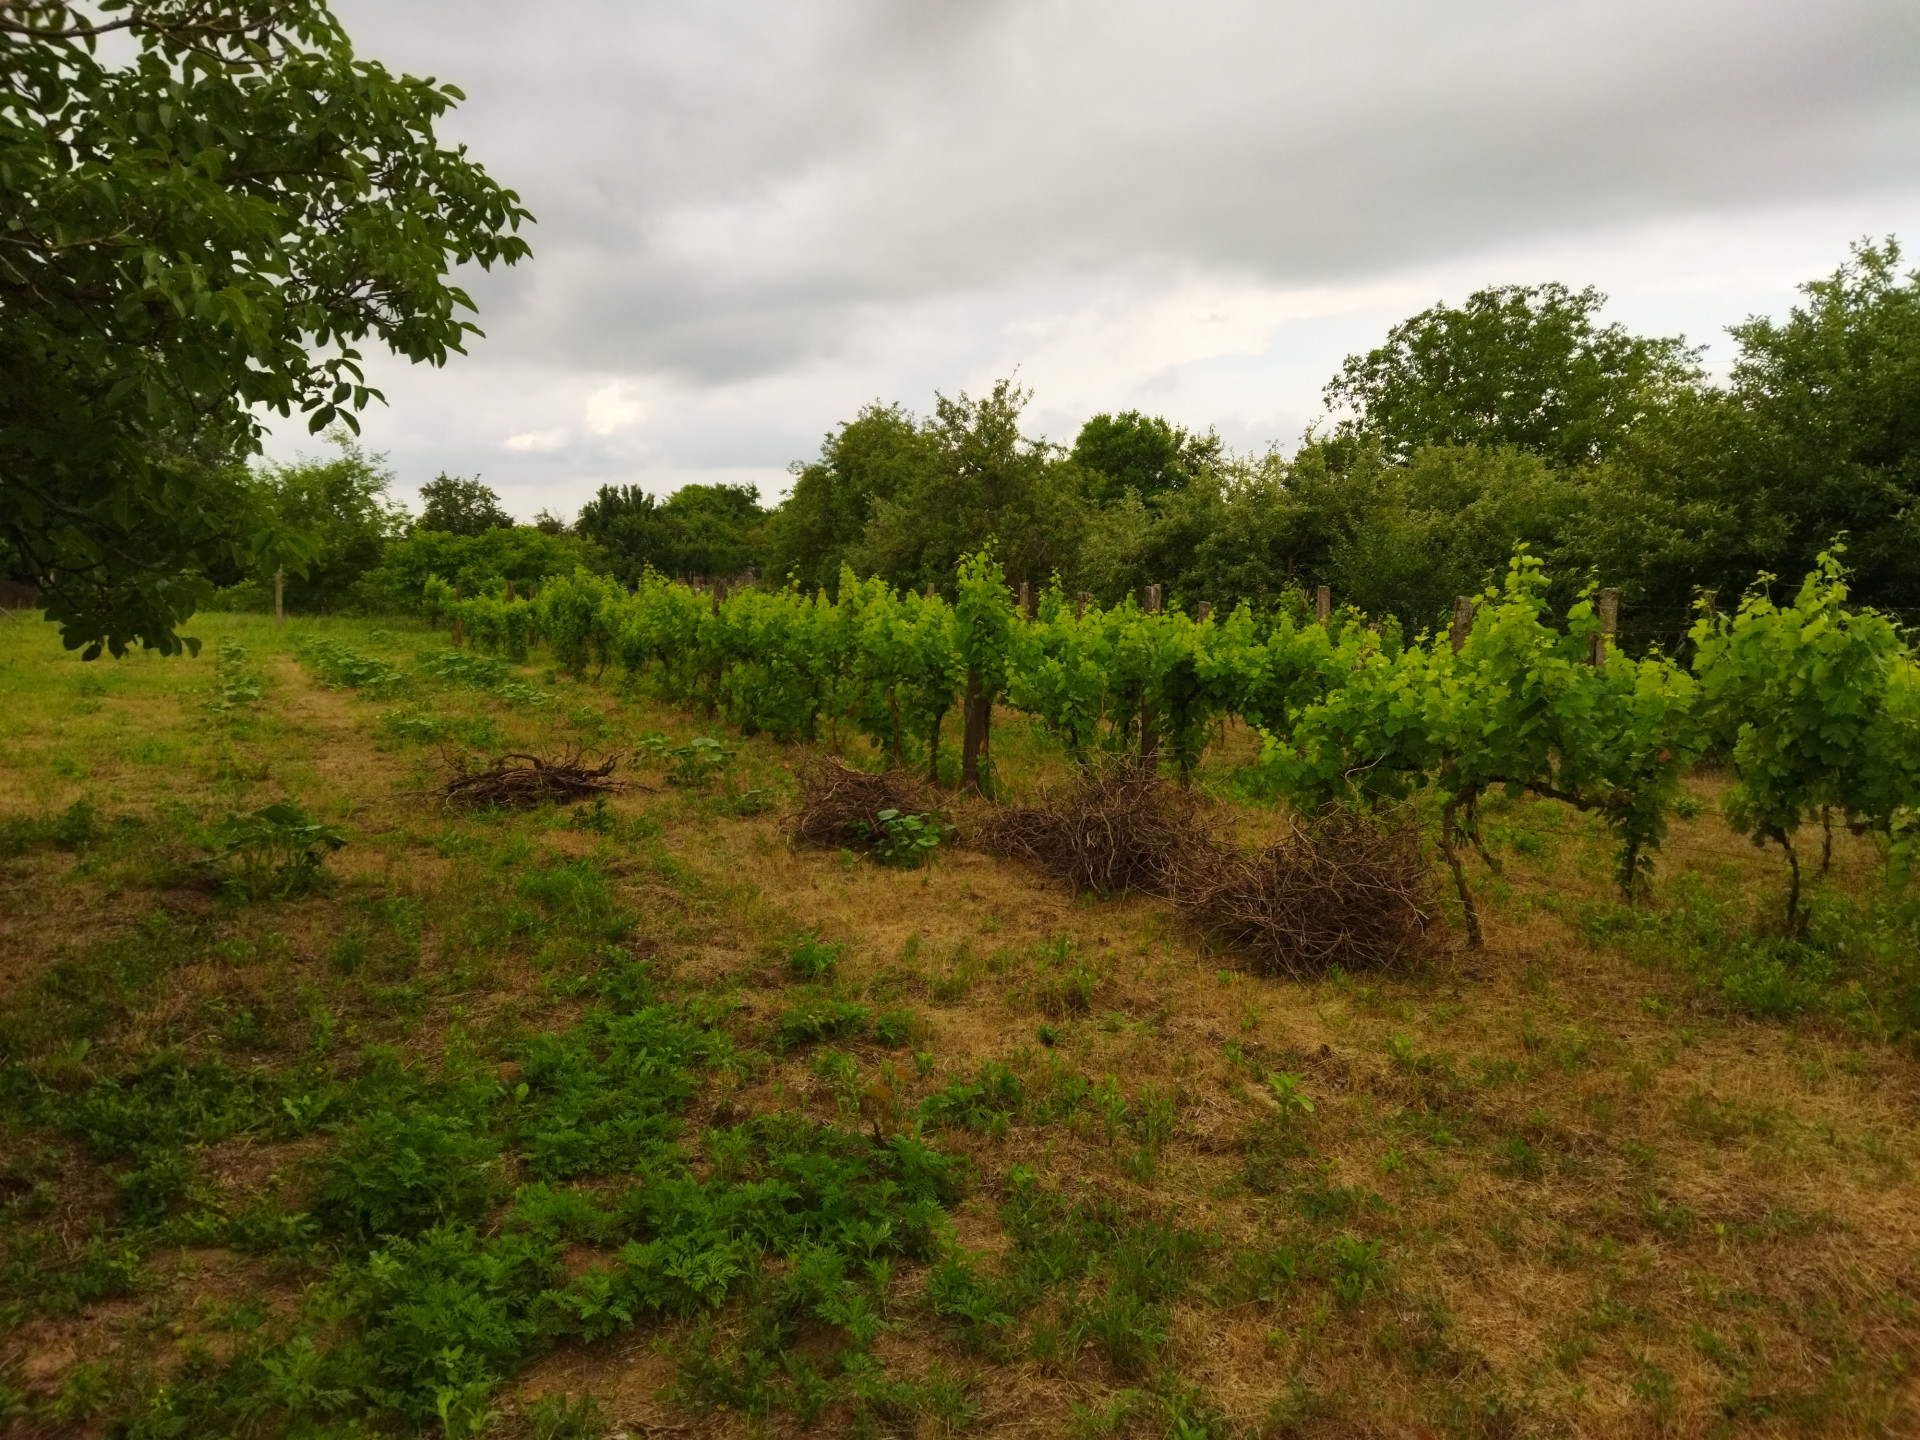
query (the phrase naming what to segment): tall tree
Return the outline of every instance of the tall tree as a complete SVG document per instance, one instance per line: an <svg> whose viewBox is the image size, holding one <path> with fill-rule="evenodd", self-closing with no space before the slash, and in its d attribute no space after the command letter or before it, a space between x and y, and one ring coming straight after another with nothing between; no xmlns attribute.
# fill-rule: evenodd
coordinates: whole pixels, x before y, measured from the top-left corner
<svg viewBox="0 0 1920 1440"><path fill-rule="evenodd" d="M1730 399L1744 423L1735 446L1717 453L1734 467L1746 490L1763 492L1784 539L1778 569L1789 575L1807 574L1836 535L1846 534L1856 596L1911 609L1920 603L1920 373L1920 271L1900 272L1901 249L1891 237L1882 245L1863 244L1830 276L1802 286L1807 303L1794 307L1783 323L1760 316L1730 329L1741 350L1731 373Z"/></svg>
<svg viewBox="0 0 1920 1440"><path fill-rule="evenodd" d="M902 405L883 405L876 401L823 439L819 460L794 468L795 480L788 498L768 516L764 565L770 579L793 579L808 589L836 589L842 565L864 532L878 502L889 501L916 485L931 467L938 450L934 437Z"/></svg>
<svg viewBox="0 0 1920 1440"><path fill-rule="evenodd" d="M449 476L442 472L434 480L421 484L419 492L424 510L417 524L419 529L470 536L479 535L490 529L512 528L516 523L514 517L505 511L496 492L478 479Z"/></svg>
<svg viewBox="0 0 1920 1440"><path fill-rule="evenodd" d="M1405 459L1423 445L1515 446L1569 467L1614 455L1635 423L1699 381L1698 354L1681 339L1633 336L1620 325L1596 323L1606 297L1592 286L1574 292L1560 284L1497 287L1474 292L1462 307L1435 305L1392 328L1383 347L1349 357L1323 392L1329 409L1347 411L1339 426L1344 433L1376 435L1391 459Z"/></svg>
<svg viewBox="0 0 1920 1440"><path fill-rule="evenodd" d="M1088 474L1088 499L1107 504L1131 490L1145 501L1167 491L1180 488L1222 458L1222 445L1217 435L1196 436L1162 418L1131 410L1116 415L1101 413L1083 424L1072 450L1072 457Z"/></svg>
<svg viewBox="0 0 1920 1440"><path fill-rule="evenodd" d="M348 435L335 432L336 454L327 458L304 458L292 464L268 464L257 472L254 483L260 505L284 530L309 537L310 555L300 570L287 575L285 597L288 608L297 611L335 611L351 601L361 577L381 565L387 543L408 533L408 512L388 497L392 476L380 455L369 454ZM263 564L252 577L264 586L272 583L272 568Z"/></svg>
<svg viewBox="0 0 1920 1440"><path fill-rule="evenodd" d="M1758 570L1789 577L1809 573L1836 537L1846 535L1854 595L1865 603L1920 613L1920 402L1920 272L1901 272L1901 248L1893 239L1859 246L1833 274L1802 286L1805 299L1782 320L1756 317L1729 329L1739 348L1727 386L1695 393L1637 428L1615 464L1603 468L1572 541L1584 561L1622 580L1632 601L1659 616L1669 630L1680 625L1698 589L1714 589L1726 604L1745 591Z"/></svg>
<svg viewBox="0 0 1920 1440"><path fill-rule="evenodd" d="M932 453L926 467L895 497L874 501L872 518L859 542L848 550L848 561L858 573L883 575L895 584L916 589L929 583L950 590L960 556L991 540L1010 581L1044 582L1052 570L1070 571L1078 551L1079 525L1085 511L1082 472L1054 446L1022 435L1019 420L1031 394L1004 379L982 398L936 396L936 412L925 427Z"/></svg>
<svg viewBox="0 0 1920 1440"><path fill-rule="evenodd" d="M637 486L605 486L582 508L575 526L579 535L605 548L613 574L629 584L647 567L673 577L700 575L728 577L750 573L756 568L759 531L765 514L758 502L758 489L752 485L698 484L683 487L661 502Z"/></svg>
<svg viewBox="0 0 1920 1440"><path fill-rule="evenodd" d="M253 559L273 545L230 468L196 463L194 452L256 449L262 412L303 413L317 432L379 397L364 381L358 346L370 338L413 361L440 364L478 329L459 314L473 305L448 274L455 264L514 263L529 252L515 231L530 215L459 148L439 144L434 129L460 92L359 59L324 0L19 0L0 10L0 528L72 646L120 654L133 642L171 653L183 645L177 626L210 594L209 564Z"/></svg>

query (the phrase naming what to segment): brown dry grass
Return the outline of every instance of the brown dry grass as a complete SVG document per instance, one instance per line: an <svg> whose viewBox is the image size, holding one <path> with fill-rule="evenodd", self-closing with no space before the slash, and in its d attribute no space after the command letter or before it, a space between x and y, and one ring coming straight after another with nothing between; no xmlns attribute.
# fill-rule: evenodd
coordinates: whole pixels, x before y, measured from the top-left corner
<svg viewBox="0 0 1920 1440"><path fill-rule="evenodd" d="M1125 1149L1092 1126L1013 1126L1005 1141L959 1132L939 1142L974 1159L980 1185L954 1218L967 1245L1004 1248L996 1210L1010 1166L1030 1164L1049 1186L1098 1188L1139 1213L1170 1213L1229 1244L1273 1242L1301 1223L1289 1199L1246 1183L1248 1138L1277 1114L1262 1075L1295 1072L1316 1107L1301 1129L1329 1184L1373 1194L1344 1228L1385 1243L1395 1266L1392 1294L1348 1312L1305 1290L1278 1305L1181 1302L1173 1316L1173 1363L1243 1430L1280 1434L1915 1434L1920 1346L1920 1061L1827 1025L1748 1021L1708 1002L1671 973L1582 945L1572 919L1610 894L1604 846L1577 818L1525 801L1489 817L1533 841L1498 877L1480 874L1488 944L1476 954L1441 944L1415 967L1389 974L1262 978L1240 971L1170 903L1144 895L1076 899L1025 864L957 849L925 871L891 871L784 844L777 821L732 817L693 795L630 793L609 801L618 818L655 838L601 841L534 818L511 822L525 864L592 851L639 920L631 944L666 971L739 1004L735 1024L750 1038L783 1004L777 945L802 929L845 940L844 991L919 1008L931 1074L917 1076L903 1053L849 1046L865 1074L890 1072L906 1103L994 1058L1042 1086L1051 1065L1177 1096L1178 1130L1149 1173L1128 1170ZM47 715L18 717L0 771L0 805L43 810L92 792L111 810L149 814L181 795L212 810L294 794L352 834L335 893L240 922L249 953L206 951L141 1026L177 1034L213 1001L284 1011L299 1043L301 986L319 984L360 903L395 897L422 905L422 972L466 978L428 987L400 1042L430 1058L449 1031L564 1024L569 1008L544 996L535 953L491 953L461 933L458 897L479 875L459 843L473 822L423 818L418 765L369 743L381 707L312 686L291 661L265 664L274 684L263 718L245 734L214 735L194 709L184 660L138 712L193 757L195 786L167 782L165 768L103 758L83 780L62 779L53 760L110 733ZM225 1257L182 1270L156 1259L154 1290L0 1342L0 1361L32 1364L38 1390L86 1359L141 1353L147 1335L196 1334L196 1300L276 1284L261 1265ZM0 923L14 979L78 954L161 898L44 853L6 863ZM932 1358L978 1375L979 1435L1065 1434L1072 1411L1126 1385L1087 1360L1062 1375L1020 1356L992 1365L913 1317L920 1277L904 1276L888 1340L913 1370ZM758 1427L741 1415L686 1416L661 1398L681 1332L662 1325L545 1358L522 1377L515 1392L592 1391L639 1433L747 1435ZM1729 836L1709 810L1674 827L1662 875L1697 871L1759 910L1776 902L1783 866ZM694 732L687 716L562 683L555 707L501 715L515 744L542 748L564 739L567 710L595 707L626 731ZM837 1106L796 1054L736 1088L701 1096L689 1122L783 1106L830 1119ZM1061 953L1086 961L1097 977L1087 1006L1061 1015L1045 1002ZM742 763L774 784L800 756L753 740ZM1049 763L996 740L1006 771L1043 783ZM1837 885L1864 871L1864 851L1842 839ZM377 1035L388 1016L341 1007L336 1018Z"/></svg>

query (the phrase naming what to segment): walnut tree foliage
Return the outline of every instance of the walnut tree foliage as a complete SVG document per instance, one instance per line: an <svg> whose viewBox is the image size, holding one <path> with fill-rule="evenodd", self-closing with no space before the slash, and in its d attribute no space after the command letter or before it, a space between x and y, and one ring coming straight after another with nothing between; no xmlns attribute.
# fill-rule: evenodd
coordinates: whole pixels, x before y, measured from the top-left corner
<svg viewBox="0 0 1920 1440"><path fill-rule="evenodd" d="M210 564L302 563L309 546L251 505L233 457L256 450L265 414L304 415L318 432L381 397L365 384L360 346L371 340L414 362L443 363L476 329L452 268L515 262L530 252L515 230L531 216L460 148L439 143L434 126L461 97L459 90L360 59L323 0L51 0L7 5L0 15L0 524L17 571L42 585L47 614L89 658L137 643L169 653L192 645L177 628L211 594Z"/></svg>

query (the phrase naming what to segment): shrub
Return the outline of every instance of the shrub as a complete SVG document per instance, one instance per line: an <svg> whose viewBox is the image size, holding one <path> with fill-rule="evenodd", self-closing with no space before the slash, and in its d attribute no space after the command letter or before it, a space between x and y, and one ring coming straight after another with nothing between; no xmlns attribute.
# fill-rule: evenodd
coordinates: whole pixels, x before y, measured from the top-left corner
<svg viewBox="0 0 1920 1440"><path fill-rule="evenodd" d="M883 863L909 868L928 860L953 828L934 814L914 814L887 807L877 812L872 823L855 821L854 830L866 841L872 855Z"/></svg>
<svg viewBox="0 0 1920 1440"><path fill-rule="evenodd" d="M230 886L246 899L284 898L307 891L319 881L325 856L345 845L345 839L336 829L319 823L291 801L283 801L246 815L231 815L212 829L218 859L230 867Z"/></svg>

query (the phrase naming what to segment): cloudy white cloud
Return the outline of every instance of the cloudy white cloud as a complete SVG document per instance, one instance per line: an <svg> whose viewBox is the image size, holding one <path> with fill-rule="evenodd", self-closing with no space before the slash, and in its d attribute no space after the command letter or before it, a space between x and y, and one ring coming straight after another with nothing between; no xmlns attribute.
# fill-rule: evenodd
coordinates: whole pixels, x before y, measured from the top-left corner
<svg viewBox="0 0 1920 1440"><path fill-rule="evenodd" d="M472 283L488 336L440 372L376 366L393 406L366 419L408 486L442 469L485 474L519 512L576 506L598 483L750 479L771 494L831 425L877 397L925 408L934 389L978 388L1016 367L1035 392L1034 424L1063 439L1093 410L1141 404L1248 445L1296 438L1338 360L1420 305L1503 280L1599 283L1634 327L1712 341L1725 323L1791 303L1793 284L1838 263L1849 240L1892 230L1920 236L1920 13L1909 1L1665 0L1183 4L985 0L506 4L501 0L339 0L363 53L459 83L470 97L448 126L538 215L532 262Z"/></svg>
<svg viewBox="0 0 1920 1440"><path fill-rule="evenodd" d="M645 408L626 382L614 381L596 390L585 399L586 428L590 435L601 437L613 435L638 425L644 418Z"/></svg>

